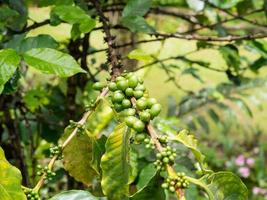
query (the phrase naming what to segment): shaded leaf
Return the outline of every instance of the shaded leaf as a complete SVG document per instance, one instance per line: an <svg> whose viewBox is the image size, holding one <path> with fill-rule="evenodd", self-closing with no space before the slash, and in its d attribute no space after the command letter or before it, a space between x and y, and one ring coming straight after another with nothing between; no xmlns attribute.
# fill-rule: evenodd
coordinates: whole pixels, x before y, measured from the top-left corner
<svg viewBox="0 0 267 200"><path fill-rule="evenodd" d="M107 138L104 136L103 136L99 139L93 139L92 144L92 157L91 164L93 169L99 174L101 174L100 164L101 160L101 158L105 152L105 145Z"/></svg>
<svg viewBox="0 0 267 200"><path fill-rule="evenodd" d="M140 173L137 185L138 192L139 191L143 190L147 185L148 185L152 178L156 176L157 172L156 168L155 168L154 164L149 164L145 167L144 167Z"/></svg>
<svg viewBox="0 0 267 200"><path fill-rule="evenodd" d="M207 133L211 132L210 131L209 125L205 118L203 117L205 116L198 116L197 119L198 122L205 131Z"/></svg>
<svg viewBox="0 0 267 200"><path fill-rule="evenodd" d="M249 66L252 71L256 72L262 67L267 66L267 58L261 57L259 58L255 61Z"/></svg>
<svg viewBox="0 0 267 200"><path fill-rule="evenodd" d="M239 108L244 110L250 117L253 117L253 114L251 110L247 104L243 99L234 97L230 97L229 99L233 101Z"/></svg>
<svg viewBox="0 0 267 200"><path fill-rule="evenodd" d="M24 193L21 188L21 183L22 177L20 172L17 168L13 166L6 160L3 149L0 146L0 199L3 200L26 200L26 197Z"/></svg>
<svg viewBox="0 0 267 200"><path fill-rule="evenodd" d="M128 188L129 166L129 135L130 133L126 125L123 123L118 125L110 135L107 140L105 147L106 147L106 151L101 160L102 175L102 179L101 183L104 194L107 195L109 200L120 200L125 199L128 192Z"/></svg>
<svg viewBox="0 0 267 200"><path fill-rule="evenodd" d="M48 200L103 200L107 198L101 198L93 196L92 194L86 191L78 190L69 190L71 191L66 191L62 192L59 194L58 194Z"/></svg>
<svg viewBox="0 0 267 200"><path fill-rule="evenodd" d="M240 66L240 60L239 53L237 47L231 44L230 44L223 46L219 48L219 50L222 55L228 66L234 68L236 72L239 70Z"/></svg>
<svg viewBox="0 0 267 200"><path fill-rule="evenodd" d="M42 35L37 35L39 36L24 38L26 39L22 40L20 48L20 52L24 53L25 52L31 49L36 48L50 48L54 49L58 47L58 43L57 42L54 38L49 35L48 35L40 34Z"/></svg>
<svg viewBox="0 0 267 200"><path fill-rule="evenodd" d="M69 55L53 49L45 48L38 48L30 50L24 53L24 59L27 64L39 70L44 73L57 75L61 77L68 77L80 72L85 72L74 59L74 58Z"/></svg>
<svg viewBox="0 0 267 200"><path fill-rule="evenodd" d="M91 31L95 26L96 25L96 21L89 16L84 10L77 6L76 6L60 5L62 6L57 6L51 11L51 15L56 15L62 20L68 23L73 24L79 24L79 28L82 33L86 33Z"/></svg>
<svg viewBox="0 0 267 200"><path fill-rule="evenodd" d="M124 8L122 15L122 17L135 16L144 16L147 12L149 9L151 5L151 0L129 0Z"/></svg>
<svg viewBox="0 0 267 200"><path fill-rule="evenodd" d="M76 180L81 182L87 185L91 184L94 177L95 177L96 173L92 167L91 165L92 155L92 141L86 133L78 133L63 150L63 162L65 170ZM72 133L73 129L74 128L68 127L65 130L64 134L60 140L65 141L70 134Z"/></svg>
<svg viewBox="0 0 267 200"><path fill-rule="evenodd" d="M16 70L20 62L20 58L16 51L12 49L5 49L0 51L0 86L2 86L12 77Z"/></svg>
<svg viewBox="0 0 267 200"><path fill-rule="evenodd" d="M125 27L129 28L131 32L139 32L150 33L154 32L154 30L146 21L143 17L137 16L130 16L122 19L122 23Z"/></svg>
<svg viewBox="0 0 267 200"><path fill-rule="evenodd" d="M160 176L154 176L148 183L145 187L137 192L132 196L131 195L130 200L162 200L166 199L165 194L163 189L159 183L160 182L159 177Z"/></svg>

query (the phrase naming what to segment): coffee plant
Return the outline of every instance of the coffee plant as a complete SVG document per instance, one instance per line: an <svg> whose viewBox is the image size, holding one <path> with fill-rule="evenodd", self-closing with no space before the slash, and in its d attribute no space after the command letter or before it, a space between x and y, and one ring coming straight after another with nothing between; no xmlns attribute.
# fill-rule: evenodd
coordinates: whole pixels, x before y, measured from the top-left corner
<svg viewBox="0 0 267 200"><path fill-rule="evenodd" d="M267 98L263 91L267 80L260 72L267 63L266 1L260 0L114 0L4 0L0 2L0 182L0 200L38 200L42 199L59 200L125 200L184 200L188 199L239 200L254 199L239 175L223 169L213 168L207 161L205 154L211 154L207 144L212 140L206 135L204 140L202 134L216 132L218 127L226 135L235 125L240 130L248 131L249 124L244 124L236 118L245 117L253 118L253 112L248 101L257 102ZM164 84L157 79L163 75L183 96L181 101L170 100L167 112L163 103L152 95L163 91ZM204 86L204 76L200 69L213 73L223 74L224 81L212 86ZM215 66L205 60L209 50L220 55L224 65L220 66L215 59ZM160 68L160 75L147 79L146 75L153 66ZM50 30L55 30L69 33L67 37L56 35ZM175 41L188 41L191 51L183 50L186 46ZM185 54L177 54L171 45L179 47ZM190 81L181 84L183 76L190 76ZM199 53L204 60L197 59L192 55ZM194 80L202 87L194 89ZM202 153L199 143L208 149ZM42 10L46 11L44 20L41 14ZM165 56L165 51L169 51L171 56ZM260 184L264 185L267 180L261 180ZM207 74L207 81L213 74ZM149 82L154 82L150 88ZM244 48L248 53L243 54ZM37 16L33 17L35 11Z"/></svg>

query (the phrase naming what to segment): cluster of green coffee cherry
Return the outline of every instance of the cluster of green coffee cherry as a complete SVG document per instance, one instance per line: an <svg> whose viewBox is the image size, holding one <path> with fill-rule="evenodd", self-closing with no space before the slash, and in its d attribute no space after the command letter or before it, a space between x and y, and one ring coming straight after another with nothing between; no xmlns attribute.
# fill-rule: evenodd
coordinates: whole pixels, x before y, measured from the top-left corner
<svg viewBox="0 0 267 200"><path fill-rule="evenodd" d="M56 173L50 169L49 170L48 166L46 166L43 168L42 166L38 165L37 168L38 170L37 175L40 176L44 175L44 179L48 181L54 180L53 179L56 175Z"/></svg>
<svg viewBox="0 0 267 200"><path fill-rule="evenodd" d="M23 189L24 192L27 198L27 200L41 200L41 198L40 198L38 193L33 191L34 190L30 189L26 188L27 189Z"/></svg>
<svg viewBox="0 0 267 200"><path fill-rule="evenodd" d="M189 184L189 182L186 178L184 173L177 173L175 177L168 177L162 185L162 188L167 189L171 192L174 192L177 191L175 190L179 188L183 189L188 188Z"/></svg>
<svg viewBox="0 0 267 200"><path fill-rule="evenodd" d="M116 112L121 113L125 116L125 121L128 127L132 128L136 133L136 141L141 142L148 138L146 138L146 126L149 122L149 121L158 116L161 110L161 106L155 98L148 98L145 87L142 80L132 73L127 73L117 77L114 81L110 81L108 85L109 90L112 92L111 97L111 101ZM102 90L106 85L105 83L96 82L92 87L97 90ZM147 147L152 147L151 140L145 143Z"/></svg>
<svg viewBox="0 0 267 200"><path fill-rule="evenodd" d="M57 158L61 160L63 158L62 151L62 145L58 145L56 146L50 147L49 151L50 149L50 158L55 157L53 156L57 156Z"/></svg>
<svg viewBox="0 0 267 200"><path fill-rule="evenodd" d="M166 146L166 147L162 149L162 151L156 154L157 159L154 163L155 167L156 165L157 170L164 170L167 163L168 164L173 164L174 161L176 156L176 149L169 146Z"/></svg>

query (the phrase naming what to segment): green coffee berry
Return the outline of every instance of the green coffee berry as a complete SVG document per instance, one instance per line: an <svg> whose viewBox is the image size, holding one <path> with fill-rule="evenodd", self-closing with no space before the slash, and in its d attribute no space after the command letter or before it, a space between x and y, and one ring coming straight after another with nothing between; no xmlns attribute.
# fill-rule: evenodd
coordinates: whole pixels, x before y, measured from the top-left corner
<svg viewBox="0 0 267 200"><path fill-rule="evenodd" d="M154 98L148 98L147 100L147 104L148 108L150 108L155 104L157 103L157 100Z"/></svg>
<svg viewBox="0 0 267 200"><path fill-rule="evenodd" d="M122 104L118 103L114 103L113 105L115 110L118 112L121 112L122 111L124 107L123 108Z"/></svg>
<svg viewBox="0 0 267 200"><path fill-rule="evenodd" d="M145 88L143 84L138 84L134 89L137 91L141 90L139 91L145 91Z"/></svg>
<svg viewBox="0 0 267 200"><path fill-rule="evenodd" d="M157 103L158 104L155 104L151 107L150 112L151 116L154 117L158 116L161 111L161 105Z"/></svg>
<svg viewBox="0 0 267 200"><path fill-rule="evenodd" d="M132 128L137 120L138 120L136 117L132 116L128 116L125 120L127 126L131 127Z"/></svg>
<svg viewBox="0 0 267 200"><path fill-rule="evenodd" d="M139 99L136 101L136 106L139 110L143 110L147 108L146 107L147 105L145 100Z"/></svg>
<svg viewBox="0 0 267 200"><path fill-rule="evenodd" d="M122 107L125 108L130 108L132 105L130 100L126 99L125 98L122 102Z"/></svg>
<svg viewBox="0 0 267 200"><path fill-rule="evenodd" d="M119 76L116 78L116 82L120 82L119 81L125 80L125 78L121 76Z"/></svg>
<svg viewBox="0 0 267 200"><path fill-rule="evenodd" d="M146 135L142 133L141 134L137 134L135 137L135 139L137 142L141 142L144 141L145 137L146 139Z"/></svg>
<svg viewBox="0 0 267 200"><path fill-rule="evenodd" d="M160 186L162 186L162 188L167 189L169 185L166 183L164 183Z"/></svg>
<svg viewBox="0 0 267 200"><path fill-rule="evenodd" d="M143 91L139 90L133 92L135 98L138 99L142 97L143 97L144 94Z"/></svg>
<svg viewBox="0 0 267 200"><path fill-rule="evenodd" d="M145 124L140 120L138 120L134 122L133 127L136 132L142 132L144 130L145 126Z"/></svg>
<svg viewBox="0 0 267 200"><path fill-rule="evenodd" d="M127 116L134 116L136 112L136 110L132 108L127 108L129 109L126 109L124 114Z"/></svg>
<svg viewBox="0 0 267 200"><path fill-rule="evenodd" d="M112 101L115 103L121 103L124 98L124 95L120 92L116 92L113 94Z"/></svg>
<svg viewBox="0 0 267 200"><path fill-rule="evenodd" d="M115 91L117 90L117 86L116 83L112 82L110 82L108 86L110 91L114 92Z"/></svg>
<svg viewBox="0 0 267 200"><path fill-rule="evenodd" d="M150 120L150 113L147 111L143 111L139 113L139 115L140 119L144 122L149 122Z"/></svg>
<svg viewBox="0 0 267 200"><path fill-rule="evenodd" d="M126 96L128 97L132 97L134 94L134 90L131 88L127 88L125 91Z"/></svg>
<svg viewBox="0 0 267 200"><path fill-rule="evenodd" d="M95 82L93 85L93 89L96 90L102 90L105 86L105 84L100 82Z"/></svg>
<svg viewBox="0 0 267 200"><path fill-rule="evenodd" d="M118 81L116 84L118 89L124 91L128 88L128 82L125 80L120 80L122 81Z"/></svg>
<svg viewBox="0 0 267 200"><path fill-rule="evenodd" d="M128 81L129 87L134 88L137 86L139 81L138 80L138 76L137 78L134 74L133 76L129 77Z"/></svg>

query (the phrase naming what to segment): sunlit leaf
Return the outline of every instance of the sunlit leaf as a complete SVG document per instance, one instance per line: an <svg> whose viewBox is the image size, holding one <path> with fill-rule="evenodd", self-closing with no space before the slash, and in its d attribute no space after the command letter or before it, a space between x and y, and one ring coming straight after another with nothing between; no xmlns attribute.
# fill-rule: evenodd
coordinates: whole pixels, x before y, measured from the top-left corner
<svg viewBox="0 0 267 200"><path fill-rule="evenodd" d="M0 51L0 86L2 86L12 77L16 70L19 64L20 60L20 58L16 51L12 49L5 49Z"/></svg>
<svg viewBox="0 0 267 200"><path fill-rule="evenodd" d="M74 58L69 55L53 49L45 48L37 48L28 51L24 53L24 59L27 64L39 70L44 73L57 75L61 77L66 77L71 76L77 73L84 72L85 74L85 72L74 59Z"/></svg>
<svg viewBox="0 0 267 200"><path fill-rule="evenodd" d="M129 135L130 133L126 125L124 124L119 124L109 136L106 143L105 148L106 146L106 151L101 160L102 175L102 179L101 183L104 194L107 196L109 200L120 200L125 198L128 193L129 166Z"/></svg>
<svg viewBox="0 0 267 200"><path fill-rule="evenodd" d="M124 8L122 15L123 17L134 16L144 16L149 9L151 5L151 0L129 0Z"/></svg>
<svg viewBox="0 0 267 200"><path fill-rule="evenodd" d="M21 185L22 177L20 171L9 163L6 159L5 156L3 149L0 146L0 200L26 200L26 196L22 190Z"/></svg>
<svg viewBox="0 0 267 200"><path fill-rule="evenodd" d="M95 177L96 173L92 167L91 165L92 155L92 139L84 132L82 133L78 133L63 150L63 155L64 157L63 162L65 170L73 177L78 181L79 181L87 185L91 184L94 177ZM65 141L70 134L72 133L73 129L74 128L68 127L67 127L64 134L60 140Z"/></svg>

